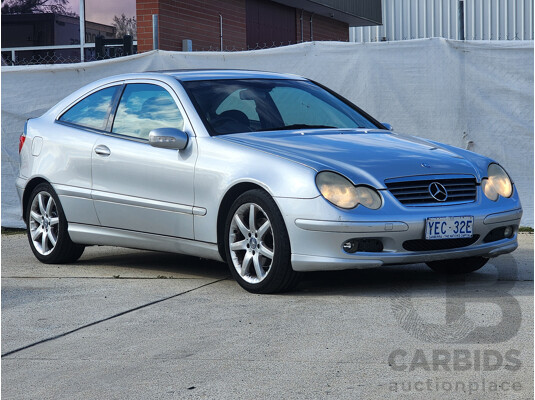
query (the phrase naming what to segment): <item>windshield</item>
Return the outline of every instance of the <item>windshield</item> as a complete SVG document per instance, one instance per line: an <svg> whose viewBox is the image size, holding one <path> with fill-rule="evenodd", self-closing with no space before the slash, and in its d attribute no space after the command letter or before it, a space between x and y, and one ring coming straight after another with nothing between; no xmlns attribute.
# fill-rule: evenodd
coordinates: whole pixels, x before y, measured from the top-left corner
<svg viewBox="0 0 535 400"><path fill-rule="evenodd" d="M368 128L373 129L382 128L377 122L337 96L309 81L297 80L242 79L244 80L214 80L181 82L190 96L208 131L212 136L245 132L302 129L355 128Z"/></svg>

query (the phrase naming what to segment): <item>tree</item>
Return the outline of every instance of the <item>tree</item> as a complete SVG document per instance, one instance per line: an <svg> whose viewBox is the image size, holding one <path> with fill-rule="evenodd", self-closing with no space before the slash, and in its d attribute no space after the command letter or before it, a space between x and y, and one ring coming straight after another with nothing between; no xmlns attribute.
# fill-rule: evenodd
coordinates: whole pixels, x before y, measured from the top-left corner
<svg viewBox="0 0 535 400"><path fill-rule="evenodd" d="M126 17L124 13L120 17L114 16L113 20L112 25L116 30L116 34L115 34L117 38L121 38L126 35L131 35L135 40L137 37L137 25L135 17Z"/></svg>
<svg viewBox="0 0 535 400"><path fill-rule="evenodd" d="M77 16L77 14L68 9L69 1L67 0L2 0L2 5L1 10L2 14L12 14L35 13L51 13L64 15Z"/></svg>

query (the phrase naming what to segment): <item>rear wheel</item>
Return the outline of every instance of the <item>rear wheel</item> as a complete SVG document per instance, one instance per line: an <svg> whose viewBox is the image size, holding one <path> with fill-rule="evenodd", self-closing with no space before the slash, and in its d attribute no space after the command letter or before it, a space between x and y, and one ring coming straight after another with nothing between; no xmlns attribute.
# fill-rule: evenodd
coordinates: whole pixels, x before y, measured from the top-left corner
<svg viewBox="0 0 535 400"><path fill-rule="evenodd" d="M30 196L29 203L26 213L27 230L27 234L31 249L38 260L44 263L66 263L76 261L83 253L85 246L73 243L70 238L67 229L67 222L58 197L51 185L47 183L42 183L35 187Z"/></svg>
<svg viewBox="0 0 535 400"><path fill-rule="evenodd" d="M488 258L480 257L469 257L465 258L446 260L434 261L426 263L430 268L436 272L444 274L464 274L473 272L480 269L488 262Z"/></svg>
<svg viewBox="0 0 535 400"><path fill-rule="evenodd" d="M264 190L256 189L247 192L238 197L233 204L227 217L225 228L225 251L230 270L237 282L245 289L253 293L272 293L286 291L292 288L297 282L299 274L292 269L290 260L291 256L289 237L281 214L273 199Z"/></svg>

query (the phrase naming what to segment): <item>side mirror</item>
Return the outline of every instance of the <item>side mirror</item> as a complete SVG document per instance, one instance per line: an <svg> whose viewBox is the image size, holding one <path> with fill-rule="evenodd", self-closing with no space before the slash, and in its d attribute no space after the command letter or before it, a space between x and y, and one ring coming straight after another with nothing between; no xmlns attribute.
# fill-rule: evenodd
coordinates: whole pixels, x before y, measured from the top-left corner
<svg viewBox="0 0 535 400"><path fill-rule="evenodd" d="M387 130L392 131L393 131L393 129L392 125L391 125L388 123L383 122L381 123Z"/></svg>
<svg viewBox="0 0 535 400"><path fill-rule="evenodd" d="M178 129L174 128L156 128L158 129L151 130L149 134L149 144L154 147L160 148L182 150L187 146L189 140L188 135L184 132Z"/></svg>

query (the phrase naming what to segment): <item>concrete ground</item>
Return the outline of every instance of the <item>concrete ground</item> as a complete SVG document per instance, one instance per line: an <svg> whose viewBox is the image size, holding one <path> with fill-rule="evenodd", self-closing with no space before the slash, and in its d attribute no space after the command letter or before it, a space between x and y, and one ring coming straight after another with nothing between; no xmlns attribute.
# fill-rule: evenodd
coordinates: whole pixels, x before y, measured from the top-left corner
<svg viewBox="0 0 535 400"><path fill-rule="evenodd" d="M2 235L1 251L2 271L2 398L7 399L265 399L346 399L416 398L533 399L533 234L521 234L519 250L490 261L483 269L465 278L439 276L422 264L382 267L377 269L308 274L293 293L278 295L255 295L245 292L230 277L225 264L185 256L107 247L88 247L78 263L70 265L43 265L34 259L24 234Z"/></svg>

